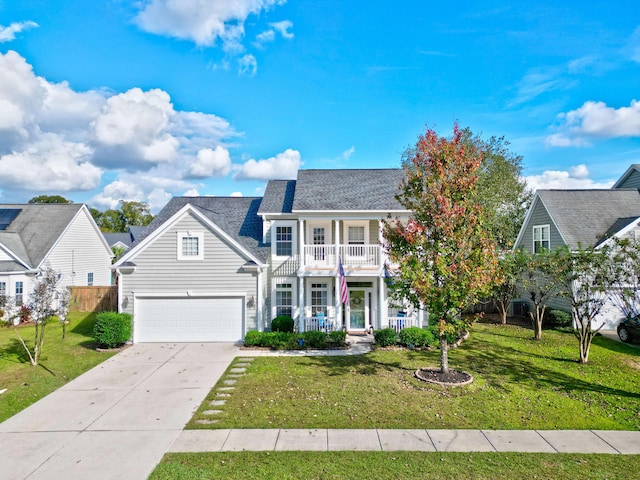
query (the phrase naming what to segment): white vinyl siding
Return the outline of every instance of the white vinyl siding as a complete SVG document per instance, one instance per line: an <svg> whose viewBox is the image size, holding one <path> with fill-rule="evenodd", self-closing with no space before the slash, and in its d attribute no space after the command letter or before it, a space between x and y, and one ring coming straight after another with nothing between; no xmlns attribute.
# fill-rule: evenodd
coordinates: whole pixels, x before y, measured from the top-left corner
<svg viewBox="0 0 640 480"><path fill-rule="evenodd" d="M204 296L208 294L223 295L228 292L231 296L240 293L248 299L252 297L257 298L257 274L254 269L247 271L243 268L248 260L235 248L192 214L188 212L183 218L156 238L131 260L135 265L135 271L131 273L123 273L121 277L122 285L122 296L121 300L124 311L135 315L133 303L134 294L148 294L185 295L189 292L196 296ZM198 262L186 262L177 260L176 251L177 232L198 231L203 232L203 248L206 253L203 260ZM245 322L244 331L257 329L255 301L252 306L245 305Z"/></svg>
<svg viewBox="0 0 640 480"><path fill-rule="evenodd" d="M90 271L94 274L94 286L106 286L111 285L111 250L102 242L102 234L93 227L86 211L82 208L74 219L45 260L43 266L48 266L61 274L60 286L85 286Z"/></svg>

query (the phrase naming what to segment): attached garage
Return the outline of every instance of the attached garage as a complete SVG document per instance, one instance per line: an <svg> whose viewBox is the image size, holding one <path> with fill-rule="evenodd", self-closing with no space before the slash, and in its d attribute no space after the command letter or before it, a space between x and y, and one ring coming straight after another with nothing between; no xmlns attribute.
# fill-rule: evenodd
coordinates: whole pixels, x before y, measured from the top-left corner
<svg viewBox="0 0 640 480"><path fill-rule="evenodd" d="M244 310L244 297L152 297L136 296L135 301L134 330L134 342L236 342L243 339Z"/></svg>

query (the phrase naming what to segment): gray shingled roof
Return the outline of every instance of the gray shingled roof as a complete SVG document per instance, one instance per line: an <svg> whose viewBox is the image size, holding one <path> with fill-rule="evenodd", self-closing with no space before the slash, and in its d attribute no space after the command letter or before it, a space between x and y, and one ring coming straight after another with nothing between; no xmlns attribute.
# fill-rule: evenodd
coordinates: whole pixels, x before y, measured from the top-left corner
<svg viewBox="0 0 640 480"><path fill-rule="evenodd" d="M137 244L150 234L186 205L190 204L258 259L265 263L268 257L269 247L262 243L262 219L258 214L261 198L257 197L174 197L169 202L159 213L136 241Z"/></svg>
<svg viewBox="0 0 640 480"><path fill-rule="evenodd" d="M634 219L640 217L640 193L634 189L619 189L615 190L538 190L537 193L571 249L576 249L580 243L584 247L597 244L609 235L619 230L630 223Z"/></svg>
<svg viewBox="0 0 640 480"><path fill-rule="evenodd" d="M395 197L399 192L399 185L404 176L404 171L400 169L339 169L335 170L299 170L295 190L292 211L361 211L365 210L382 211L390 211L405 210Z"/></svg>
<svg viewBox="0 0 640 480"><path fill-rule="evenodd" d="M296 189L296 180L272 180L268 182L258 213L259 215L266 214L291 213Z"/></svg>
<svg viewBox="0 0 640 480"><path fill-rule="evenodd" d="M21 210L20 214L10 223L6 229L0 232L0 242L29 264L30 268L37 268L84 204L0 204L0 209L17 209Z"/></svg>

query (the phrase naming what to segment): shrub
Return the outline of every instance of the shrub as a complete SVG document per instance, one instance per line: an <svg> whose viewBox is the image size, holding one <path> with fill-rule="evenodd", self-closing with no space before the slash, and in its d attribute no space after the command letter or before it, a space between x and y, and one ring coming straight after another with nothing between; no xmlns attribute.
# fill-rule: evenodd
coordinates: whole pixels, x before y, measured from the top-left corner
<svg viewBox="0 0 640 480"><path fill-rule="evenodd" d="M346 332L341 330L337 330L329 333L328 335L327 342L330 346L334 346L339 347L346 345Z"/></svg>
<svg viewBox="0 0 640 480"><path fill-rule="evenodd" d="M246 333L244 340L244 345L247 346L260 346L262 338L262 332L256 331L250 331Z"/></svg>
<svg viewBox="0 0 640 480"><path fill-rule="evenodd" d="M290 332L264 332L262 335L262 346L266 347L280 350L285 349L294 349L298 348L297 335Z"/></svg>
<svg viewBox="0 0 640 480"><path fill-rule="evenodd" d="M102 312L97 315L93 333L94 338L100 347L109 348L113 348L118 347L130 340L132 333L131 315L125 313L121 314L116 312Z"/></svg>
<svg viewBox="0 0 640 480"><path fill-rule="evenodd" d="M326 348L327 344L328 336L327 334L321 331L306 331L301 336L304 341L304 345L308 348Z"/></svg>
<svg viewBox="0 0 640 480"><path fill-rule="evenodd" d="M291 317L287 316L278 316L272 320L271 324L271 328L272 332L293 332L294 326L294 321Z"/></svg>
<svg viewBox="0 0 640 480"><path fill-rule="evenodd" d="M384 329L378 330L374 332L374 339L376 344L382 347L391 346L396 344L398 335L394 329L390 328L386 328Z"/></svg>
<svg viewBox="0 0 640 480"><path fill-rule="evenodd" d="M30 321L31 319L31 309L26 305L21 305L20 308L18 315L21 323L26 323Z"/></svg>
<svg viewBox="0 0 640 480"><path fill-rule="evenodd" d="M571 328L573 325L572 317L570 313L565 311L559 310L550 310L545 316L544 320L547 326L553 328Z"/></svg>
<svg viewBox="0 0 640 480"><path fill-rule="evenodd" d="M401 330L398 335L400 344L406 347L413 348L424 348L435 344L436 342L435 338L430 330L425 329L418 327L409 327Z"/></svg>

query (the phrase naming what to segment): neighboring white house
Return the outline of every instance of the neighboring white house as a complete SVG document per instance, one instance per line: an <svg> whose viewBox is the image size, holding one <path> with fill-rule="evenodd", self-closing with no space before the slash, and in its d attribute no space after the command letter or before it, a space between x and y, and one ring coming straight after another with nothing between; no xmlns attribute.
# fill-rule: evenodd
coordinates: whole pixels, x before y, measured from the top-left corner
<svg viewBox="0 0 640 480"><path fill-rule="evenodd" d="M14 297L18 304L27 303L37 276L44 268L52 268L60 274L59 287L92 285L102 286L111 284L111 259L113 255L85 204L0 204L0 294Z"/></svg>
<svg viewBox="0 0 640 480"><path fill-rule="evenodd" d="M134 314L134 341L240 341L248 331L269 329L272 318L287 314L295 319L300 330L337 329L359 332L391 326L424 325L423 313L409 308L392 308L388 299L385 270L387 260L382 247L382 220L389 215L409 216L395 198L404 173L401 169L363 170L299 170L297 180L269 181L263 198L179 197L173 199L156 217L144 234L113 267L118 276L120 310ZM342 303L340 262L349 301Z"/></svg>

